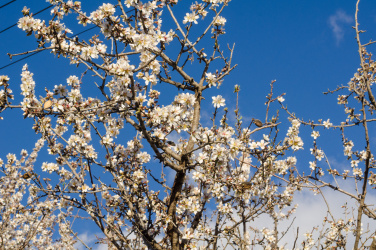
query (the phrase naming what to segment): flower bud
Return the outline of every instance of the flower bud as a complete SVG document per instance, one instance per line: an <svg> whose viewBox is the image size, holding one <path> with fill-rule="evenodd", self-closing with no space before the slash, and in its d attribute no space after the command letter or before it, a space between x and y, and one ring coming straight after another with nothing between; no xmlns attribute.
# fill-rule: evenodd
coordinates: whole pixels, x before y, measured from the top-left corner
<svg viewBox="0 0 376 250"><path fill-rule="evenodd" d="M263 123L258 119L253 119L253 123L258 127L262 127L263 125Z"/></svg>
<svg viewBox="0 0 376 250"><path fill-rule="evenodd" d="M252 183L250 182L243 182L240 186L242 190L246 190L251 188L252 187Z"/></svg>
<svg viewBox="0 0 376 250"><path fill-rule="evenodd" d="M49 109L52 105L53 104L51 100L48 100L44 103L43 108L45 109Z"/></svg>

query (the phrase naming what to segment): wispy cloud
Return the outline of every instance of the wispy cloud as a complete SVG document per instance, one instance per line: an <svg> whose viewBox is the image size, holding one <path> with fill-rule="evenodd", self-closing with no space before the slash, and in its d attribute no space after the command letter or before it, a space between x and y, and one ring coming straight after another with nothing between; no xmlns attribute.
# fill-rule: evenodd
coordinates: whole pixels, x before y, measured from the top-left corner
<svg viewBox="0 0 376 250"><path fill-rule="evenodd" d="M97 238L94 233L86 232L79 234L78 237L83 243L84 241L86 245L93 245L95 242ZM76 249L81 250L88 249L79 241L76 242L78 243L74 244L74 246ZM97 245L97 248L94 249L99 250L100 250L101 245Z"/></svg>
<svg viewBox="0 0 376 250"><path fill-rule="evenodd" d="M341 206L347 204L348 211L357 211L357 205L355 201L347 196L328 189L323 189L323 195L325 196L326 202L323 199L321 195L314 196L311 191L305 190L301 192L297 192L294 197L294 203L300 204L291 219L282 221L280 223L280 233L289 228L289 229L279 243L280 246L284 246L288 249L292 249L295 238L299 238L296 242L300 244L305 238L304 234L310 232L313 234L313 238L317 239L320 233L325 232L325 230L321 231L323 228L323 221L326 216L330 220L332 219L328 212L329 210L336 220L341 218L348 219L349 214L343 214L347 211ZM269 217L265 216L261 216L253 222L267 228L273 229L273 220ZM371 233L375 231L376 226L372 219L368 218L367 216L363 216L363 228ZM347 244L346 245L349 249L354 244L355 238L353 234L349 232L346 239ZM367 242L366 246L370 245L371 240L366 237L370 234L365 234L362 239ZM375 195L370 195L369 200L375 200ZM342 184L349 184L344 181L340 181L339 183L342 188ZM324 228L328 228L328 222ZM313 231L313 228L319 229ZM292 218L296 218L293 222Z"/></svg>
<svg viewBox="0 0 376 250"><path fill-rule="evenodd" d="M344 35L343 23L344 24L349 24L353 22L353 18L344 11L342 10L337 10L337 12L329 17L329 25L331 29L336 40L336 44L339 45L340 41L343 39Z"/></svg>

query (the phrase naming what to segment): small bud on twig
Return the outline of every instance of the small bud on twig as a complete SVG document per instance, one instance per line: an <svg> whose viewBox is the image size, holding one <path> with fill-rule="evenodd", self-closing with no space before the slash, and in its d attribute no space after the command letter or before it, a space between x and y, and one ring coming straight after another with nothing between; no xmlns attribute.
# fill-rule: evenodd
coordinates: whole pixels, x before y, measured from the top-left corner
<svg viewBox="0 0 376 250"><path fill-rule="evenodd" d="M240 187L241 187L242 190L246 190L251 188L252 187L252 183L250 182L243 182Z"/></svg>
<svg viewBox="0 0 376 250"><path fill-rule="evenodd" d="M253 119L253 123L258 127L262 127L263 125L263 123L258 119Z"/></svg>
<svg viewBox="0 0 376 250"><path fill-rule="evenodd" d="M27 172L23 174L22 177L23 179L27 179L31 178L33 174L28 172Z"/></svg>
<svg viewBox="0 0 376 250"><path fill-rule="evenodd" d="M52 105L53 104L51 100L48 100L44 103L43 108L45 109L49 109Z"/></svg>

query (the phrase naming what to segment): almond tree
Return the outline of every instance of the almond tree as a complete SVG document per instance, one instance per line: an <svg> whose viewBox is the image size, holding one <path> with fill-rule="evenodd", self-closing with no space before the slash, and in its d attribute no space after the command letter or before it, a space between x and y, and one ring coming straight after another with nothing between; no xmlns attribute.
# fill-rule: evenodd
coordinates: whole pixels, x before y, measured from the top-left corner
<svg viewBox="0 0 376 250"><path fill-rule="evenodd" d="M270 104L283 97L268 96L266 117L263 122L257 119L243 128L238 107L235 111L237 121L234 128L228 125L228 109L222 109L226 101L219 95L212 98L214 109L211 127L205 127L200 123L202 104L206 90L221 85L225 77L236 67L232 63L233 46L223 50L218 39L224 34L225 18L220 15L230 1L224 0L211 0L193 4L184 18L174 16L173 7L178 6L178 1L153 1L145 2L128 0L117 4L105 3L89 15L82 10L79 2L50 1L54 6L51 21L36 20L26 7L23 11L24 17L19 20L19 28L36 36L38 44L36 51L49 50L59 57L69 58L71 64L83 65L99 79L99 83L93 82L92 86L100 91L102 97L94 98L81 91L82 78L71 76L67 79L67 84L48 89L43 97L37 98L33 75L26 64L23 68L21 89L24 99L20 105L12 104L8 77L2 76L2 110L21 107L26 118L35 120L34 130L41 135L40 143L45 142L49 152L56 160L37 166L17 161L20 171L13 178L22 177L35 188L35 200L55 202L59 207L57 211L50 210L68 230L75 210L80 211L76 219L94 221L104 236L98 241L116 249L132 248L173 249L194 248L200 246L207 248L246 247L250 245L277 245L278 235L269 231L264 233L267 237L251 240L247 227L254 218L264 213L270 214L277 222L281 217L279 211L289 205L299 182L294 176L295 157L282 157L288 149L299 150L303 144L298 136L299 124L294 119L284 141L276 141L278 116L268 117ZM75 14L82 25L92 23L100 28L100 33L87 41L68 35L72 32L62 23L64 16ZM174 100L168 105L157 104L161 94L157 89L163 84L177 90ZM162 20L167 15L175 23L175 29L162 29ZM205 25L199 37L189 36L199 21ZM61 233L59 244L72 247L67 235ZM169 185L165 175L166 170L174 173L173 185ZM121 131L135 134L127 141L120 139ZM15 160L9 157L3 172L10 179L7 171ZM261 140L252 140L253 134L265 132ZM41 180L40 168L48 178ZM24 243L42 247L39 242ZM177 139L169 142L168 137L173 135ZM239 86L235 86L235 93L239 93ZM78 236L72 232L70 236Z"/></svg>
<svg viewBox="0 0 376 250"><path fill-rule="evenodd" d="M32 65L23 67L21 76L23 101L19 104L12 103L11 79L1 75L0 111L18 108L23 110L25 118L35 121L33 129L41 136L31 154L22 151L20 160L14 154L8 154L6 163L0 161L2 172L1 178L0 207L2 211L0 244L5 249L37 247L73 249L73 244L77 241L90 248L72 229L73 223L94 223L101 232L98 236L98 243L107 244L110 249L246 249L259 246L268 249L284 248L279 242L289 228L279 228L280 222L289 218L296 208L292 203L294 193L305 186L316 187L312 181L320 182L320 169L315 167L311 176L299 175L296 166L297 160L292 154L304 146L299 134L300 123L305 123L291 114L288 130L280 133L280 117L275 107L284 101L283 95L273 95L274 81L266 98L266 116L244 125L238 104L234 112L227 109L222 95L209 96L206 92L225 83L225 78L236 66L231 62L235 46L222 46L220 40L227 20L221 15L230 0L205 0L193 3L184 17L174 15L181 4L177 0L141 1L137 0L113 1L102 5L95 11L87 15L78 1L49 0L54 7L51 20L39 20L25 7L18 26L28 34L34 34L39 46L33 51L10 55L11 57L49 49L57 58L66 58L83 71L81 76L72 75L67 78L67 84L56 85L52 90L33 81ZM77 18L80 25L96 25L101 32L87 40L71 35L72 31L62 22L71 15ZM45 144L53 160L37 164L36 157ZM252 222L263 214L269 216L275 224L270 228ZM204 109L212 112L211 121L201 116ZM237 84L234 88L234 98L239 99L240 88ZM364 199L359 197L361 215L365 207ZM82 84L88 85L93 91L82 91ZM172 100L162 89L176 94ZM369 164L363 175L371 177ZM228 118L231 112L235 113L235 123ZM367 153L366 162L373 163L371 155ZM172 20L173 26L166 25L162 20ZM311 244L308 239L302 243L308 248ZM329 123L313 125L332 127ZM360 119L365 128L368 120ZM173 176L173 181L169 181L167 174ZM95 80L88 76L89 72L95 76ZM363 102L372 108L372 102ZM204 107L209 102L214 106ZM370 178L364 180L365 185Z"/></svg>

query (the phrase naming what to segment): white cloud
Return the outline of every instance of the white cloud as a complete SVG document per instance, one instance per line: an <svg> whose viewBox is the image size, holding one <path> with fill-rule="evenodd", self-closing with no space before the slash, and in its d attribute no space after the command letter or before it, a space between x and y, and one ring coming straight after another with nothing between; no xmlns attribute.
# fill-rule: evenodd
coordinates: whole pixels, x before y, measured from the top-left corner
<svg viewBox="0 0 376 250"><path fill-rule="evenodd" d="M329 24L334 36L336 40L336 44L338 45L343 38L344 37L344 33L343 24L349 24L353 22L353 18L349 15L348 15L342 10L337 10L337 12L329 17Z"/></svg>
<svg viewBox="0 0 376 250"><path fill-rule="evenodd" d="M357 209L357 205L354 199L352 199L345 195L327 188L322 190L327 204L325 202L321 195L315 195L307 189L301 192L297 192L294 197L294 204L300 204L292 218L297 217L287 233L282 239L279 244L280 246L284 245L287 249L291 249L297 234L297 228L299 227L299 236L297 241L296 241L298 249L301 249L300 243L305 239L304 234L308 232L312 232L312 228L316 227L320 230L314 232L313 237L315 239L322 228L323 221L325 217L332 221L331 214L336 221L341 218L344 219L351 217L352 213L356 216ZM373 220L369 219L367 216L363 216L362 222L363 226L363 232L369 231L366 235L368 236L376 231L376 225ZM258 224L273 229L272 219L263 217L255 221ZM355 238L351 232L348 232L347 247L350 248L354 243ZM291 224L292 219L280 223L280 229L286 229ZM375 196L368 193L368 200L376 200ZM343 181L338 181L341 188L348 182ZM347 212L342 206L346 204L347 206ZM370 245L370 241L367 241L366 246ZM366 241L366 236L361 239ZM331 215L327 213L329 209ZM346 215L345 212L350 213ZM327 203L329 207L328 210ZM328 224L326 226L327 229Z"/></svg>
<svg viewBox="0 0 376 250"><path fill-rule="evenodd" d="M107 245L101 244L95 244L95 243L97 239L96 234L88 232L85 232L78 235L78 238L88 246L90 247L94 247L91 249L96 250L103 250L108 249ZM78 250L83 250L88 249L79 241L73 246Z"/></svg>

